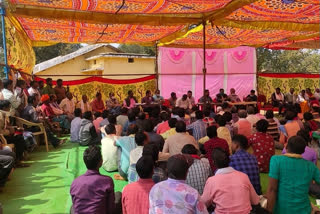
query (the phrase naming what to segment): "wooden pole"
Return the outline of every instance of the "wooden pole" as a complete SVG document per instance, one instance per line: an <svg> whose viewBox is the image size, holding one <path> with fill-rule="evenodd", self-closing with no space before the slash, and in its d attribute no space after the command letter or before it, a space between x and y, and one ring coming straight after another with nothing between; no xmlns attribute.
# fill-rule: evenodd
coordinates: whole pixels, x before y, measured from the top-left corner
<svg viewBox="0 0 320 214"><path fill-rule="evenodd" d="M156 83L156 88L158 91L159 87L159 80L158 65L158 42L156 42L155 47L155 52L156 56L155 63L155 67Z"/></svg>
<svg viewBox="0 0 320 214"><path fill-rule="evenodd" d="M207 22L203 21L203 96L206 89L206 75L207 71L206 64L206 23Z"/></svg>

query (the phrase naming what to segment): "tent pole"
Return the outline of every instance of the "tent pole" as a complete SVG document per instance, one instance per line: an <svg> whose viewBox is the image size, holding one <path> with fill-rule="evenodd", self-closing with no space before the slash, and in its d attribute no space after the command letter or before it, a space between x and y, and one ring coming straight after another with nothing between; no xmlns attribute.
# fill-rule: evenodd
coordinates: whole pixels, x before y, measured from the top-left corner
<svg viewBox="0 0 320 214"><path fill-rule="evenodd" d="M203 96L206 89L206 75L207 71L206 64L206 23L207 22L203 21Z"/></svg>
<svg viewBox="0 0 320 214"><path fill-rule="evenodd" d="M158 65L158 42L156 42L155 45L155 57L156 57L155 62L155 66L156 82L156 88L158 91L159 87L159 80Z"/></svg>
<svg viewBox="0 0 320 214"><path fill-rule="evenodd" d="M9 71L8 66L9 68L8 64L7 53L6 38L5 23L5 18L4 20L5 14L5 9L3 5L1 5L0 14L1 14L2 28L3 43L4 57L4 70L5 78L8 79L8 75ZM0 3L3 3L1 0Z"/></svg>

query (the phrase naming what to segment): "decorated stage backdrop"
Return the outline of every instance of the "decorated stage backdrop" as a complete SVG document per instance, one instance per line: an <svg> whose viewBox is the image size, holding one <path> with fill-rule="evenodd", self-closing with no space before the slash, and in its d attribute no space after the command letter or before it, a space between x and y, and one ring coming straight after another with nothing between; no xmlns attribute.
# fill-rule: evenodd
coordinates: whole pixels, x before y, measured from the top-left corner
<svg viewBox="0 0 320 214"><path fill-rule="evenodd" d="M256 88L256 55L255 48L245 47L237 47L239 48L223 49L208 49L206 52L206 65L207 69L206 82L206 88L209 89L211 95L214 95L218 93L220 88L224 88L228 95L231 88L235 88L237 93L241 98L247 95L251 90ZM192 49L168 48L160 47L158 61L159 69L159 83L161 94L165 97L169 97L171 92L176 92L179 98L189 90L193 91L195 98L198 99L203 95L203 76L202 72L203 64L203 49Z"/></svg>

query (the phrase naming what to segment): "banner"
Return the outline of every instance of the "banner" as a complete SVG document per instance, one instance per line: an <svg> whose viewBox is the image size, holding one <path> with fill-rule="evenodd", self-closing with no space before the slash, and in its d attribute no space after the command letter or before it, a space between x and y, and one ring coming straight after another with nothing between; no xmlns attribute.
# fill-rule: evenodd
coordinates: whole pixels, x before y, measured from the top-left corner
<svg viewBox="0 0 320 214"><path fill-rule="evenodd" d="M74 96L76 100L80 101L82 96L83 95L87 95L89 100L93 100L97 92L101 92L103 101L109 98L109 93L114 92L117 99L121 102L126 98L129 90L132 90L139 103L145 95L147 90L155 91L156 87L155 75L151 75L146 77L136 79L124 80L118 80L110 79L99 77L90 77L85 79L70 81L64 81L63 84L65 87L69 86L70 91ZM41 80L45 82L45 79L39 78L40 77L35 77L36 82ZM53 81L53 85L56 85L56 81Z"/></svg>
<svg viewBox="0 0 320 214"><path fill-rule="evenodd" d="M308 88L310 88L313 92L316 88L320 88L320 84L319 80L320 78L320 74L286 74L266 73L260 73L262 74L258 74L258 94L265 95L267 99L271 99L271 94L275 92L275 89L279 87L283 93L288 93L291 87L295 89L295 93L297 94L302 90Z"/></svg>

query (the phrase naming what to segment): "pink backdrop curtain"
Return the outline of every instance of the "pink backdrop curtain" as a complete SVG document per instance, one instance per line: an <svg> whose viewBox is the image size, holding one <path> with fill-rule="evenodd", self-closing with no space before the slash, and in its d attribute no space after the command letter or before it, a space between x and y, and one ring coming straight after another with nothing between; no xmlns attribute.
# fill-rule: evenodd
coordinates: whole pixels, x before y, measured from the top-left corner
<svg viewBox="0 0 320 214"><path fill-rule="evenodd" d="M255 49L250 47L237 47L239 48L225 49L210 49L206 50L206 65L207 69L206 82L206 88L209 89L211 96L213 97L218 93L220 88L224 88L228 95L230 88L235 88L237 93L241 98L247 95L251 90L256 88L255 79L256 81L256 62ZM171 92L176 92L179 98L189 90L193 91L195 98L198 99L203 95L203 77L202 73L203 65L203 49L191 49L169 48L160 47L158 60L159 70L159 86L161 93L165 98L169 98Z"/></svg>

